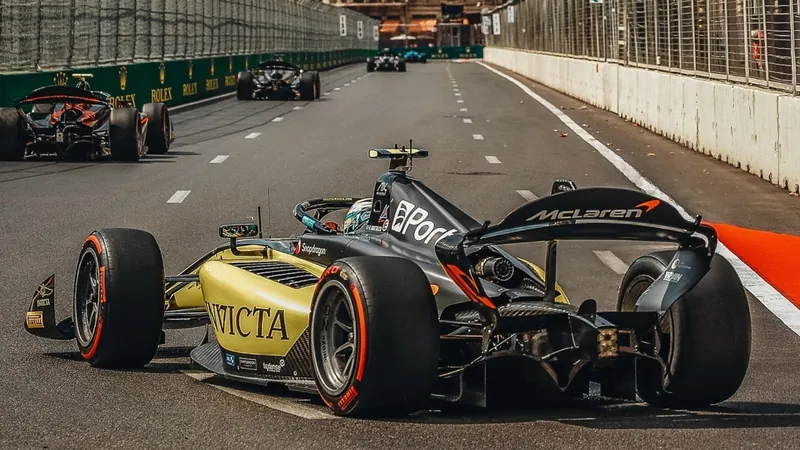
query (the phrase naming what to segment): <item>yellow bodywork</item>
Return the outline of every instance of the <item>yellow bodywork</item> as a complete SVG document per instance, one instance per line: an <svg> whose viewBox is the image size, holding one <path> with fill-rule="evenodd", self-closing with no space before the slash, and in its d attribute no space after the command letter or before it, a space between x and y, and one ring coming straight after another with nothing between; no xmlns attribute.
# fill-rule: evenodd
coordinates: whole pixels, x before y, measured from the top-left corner
<svg viewBox="0 0 800 450"><path fill-rule="evenodd" d="M231 265L230 263L269 261L283 261L307 270L319 278L326 267L259 245L243 245L238 247L239 255L233 254L230 249L225 249L211 256L194 270L187 273L199 275L200 282L190 282L170 295L166 302L168 310L203 308L207 311L217 339L222 348L237 353L270 356L285 356L307 328L314 285L299 288L293 288ZM556 303L569 304L568 299L560 285L556 283ZM529 261L522 260L544 280L544 270Z"/></svg>
<svg viewBox="0 0 800 450"><path fill-rule="evenodd" d="M233 352L271 356L285 356L308 326L308 319L315 285L297 289L286 286L220 261L211 261L204 264L198 272L205 302L216 337L221 347Z"/></svg>

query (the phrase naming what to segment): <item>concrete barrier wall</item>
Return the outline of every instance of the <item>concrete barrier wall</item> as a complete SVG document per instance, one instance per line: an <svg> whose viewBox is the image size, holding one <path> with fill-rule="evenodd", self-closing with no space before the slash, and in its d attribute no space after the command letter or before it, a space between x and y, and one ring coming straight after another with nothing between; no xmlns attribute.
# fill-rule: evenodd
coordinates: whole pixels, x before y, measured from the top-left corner
<svg viewBox="0 0 800 450"><path fill-rule="evenodd" d="M507 69L598 107L618 114L622 117L695 150L710 155L796 193L800 188L800 98L791 95L767 91L756 88L668 73L623 66L615 63L598 62L502 48L485 47L483 60Z"/></svg>

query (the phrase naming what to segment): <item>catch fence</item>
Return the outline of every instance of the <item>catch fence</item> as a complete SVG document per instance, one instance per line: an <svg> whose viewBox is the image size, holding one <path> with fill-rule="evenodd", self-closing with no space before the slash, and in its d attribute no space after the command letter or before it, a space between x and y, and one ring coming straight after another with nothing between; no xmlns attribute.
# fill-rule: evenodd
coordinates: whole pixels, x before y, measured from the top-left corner
<svg viewBox="0 0 800 450"><path fill-rule="evenodd" d="M318 0L0 0L0 73L127 64L141 62L266 53L322 51L377 48L377 38L373 35L379 22L357 12L324 4ZM346 16L344 30L339 15Z"/></svg>
<svg viewBox="0 0 800 450"><path fill-rule="evenodd" d="M581 58L604 60L627 65L750 84L796 93L798 78L798 43L796 31L800 26L800 0L515 0L490 12L483 18L488 46L522 49Z"/></svg>

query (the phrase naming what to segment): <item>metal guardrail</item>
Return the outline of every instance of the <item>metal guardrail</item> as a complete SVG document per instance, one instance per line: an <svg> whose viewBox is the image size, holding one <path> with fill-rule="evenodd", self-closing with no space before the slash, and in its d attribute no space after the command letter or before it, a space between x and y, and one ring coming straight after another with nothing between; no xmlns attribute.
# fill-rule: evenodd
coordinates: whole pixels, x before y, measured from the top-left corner
<svg viewBox="0 0 800 450"><path fill-rule="evenodd" d="M800 0L632 0L515 0L484 15L484 30L487 34L487 45L616 62L627 65L762 86L770 89L798 93L798 39L793 37L800 26Z"/></svg>
<svg viewBox="0 0 800 450"><path fill-rule="evenodd" d="M378 48L373 33L379 22L357 12L324 4L317 0L0 0L0 72L14 72L126 64L142 62L290 51L321 51ZM344 37L339 15L345 15L346 28Z"/></svg>

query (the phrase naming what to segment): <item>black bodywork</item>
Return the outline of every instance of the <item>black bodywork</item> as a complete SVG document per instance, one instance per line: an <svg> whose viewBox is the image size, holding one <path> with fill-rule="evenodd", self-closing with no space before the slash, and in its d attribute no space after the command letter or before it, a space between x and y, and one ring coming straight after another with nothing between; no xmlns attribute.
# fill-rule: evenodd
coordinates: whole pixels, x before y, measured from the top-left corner
<svg viewBox="0 0 800 450"><path fill-rule="evenodd" d="M406 62L403 57L386 50L380 52L374 57L367 59L367 72L380 71L391 71L406 72Z"/></svg>
<svg viewBox="0 0 800 450"><path fill-rule="evenodd" d="M439 386L434 396L443 399L485 406L489 390L509 385L502 380L521 379L558 392L587 393L590 380L601 384L604 395L635 399L633 360L638 357L661 361L653 344L635 341L636 331L652 330L665 311L706 274L718 240L712 227L685 220L673 206L638 191L609 188L576 189L572 182L558 181L553 184L553 195L517 207L496 225L481 224L405 172L408 156L396 156L397 151L390 151L393 169L379 177L373 192L373 208L367 227L353 235L343 235L309 214L313 209L323 213L349 205L357 199L318 199L298 204L294 214L308 229L295 248L297 256L326 265L345 257L365 255L401 256L416 262L439 291L435 295L440 319L442 346ZM668 269L639 299L637 312L601 312L592 298L576 306L557 301L563 293L556 290L556 241L565 239L616 240L642 240L678 244L678 249ZM528 263L508 253L499 244L547 241L548 245L544 280Z"/></svg>
<svg viewBox="0 0 800 450"><path fill-rule="evenodd" d="M237 98L241 100L259 99L276 100L313 100L320 97L320 87L319 73L315 71L307 71L280 59L260 63L256 66L238 74L237 79Z"/></svg>

